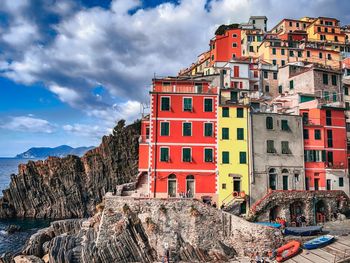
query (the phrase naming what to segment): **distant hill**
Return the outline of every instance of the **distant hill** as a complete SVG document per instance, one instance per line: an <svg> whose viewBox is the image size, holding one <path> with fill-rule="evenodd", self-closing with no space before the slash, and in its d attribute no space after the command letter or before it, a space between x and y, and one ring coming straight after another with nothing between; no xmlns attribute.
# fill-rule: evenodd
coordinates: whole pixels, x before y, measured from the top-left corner
<svg viewBox="0 0 350 263"><path fill-rule="evenodd" d="M46 158L50 156L63 157L69 155L74 155L81 156L87 151L95 147L92 146L88 147L82 147L74 148L67 145L62 145L54 148L44 147L34 147L22 153L18 154L15 158L31 159L32 158L41 159Z"/></svg>

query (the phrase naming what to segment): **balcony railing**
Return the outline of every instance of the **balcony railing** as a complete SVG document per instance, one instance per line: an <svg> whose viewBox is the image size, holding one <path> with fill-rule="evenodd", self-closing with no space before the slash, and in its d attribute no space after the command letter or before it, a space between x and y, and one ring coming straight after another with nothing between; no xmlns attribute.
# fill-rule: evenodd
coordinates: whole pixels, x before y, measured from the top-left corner
<svg viewBox="0 0 350 263"><path fill-rule="evenodd" d="M197 85L199 86L193 85L154 85L152 89L153 92L157 92L174 93L185 93L204 94L217 94L218 90L217 87L211 87L203 86Z"/></svg>
<svg viewBox="0 0 350 263"><path fill-rule="evenodd" d="M345 169L345 164L342 162L326 162L326 168L337 169Z"/></svg>

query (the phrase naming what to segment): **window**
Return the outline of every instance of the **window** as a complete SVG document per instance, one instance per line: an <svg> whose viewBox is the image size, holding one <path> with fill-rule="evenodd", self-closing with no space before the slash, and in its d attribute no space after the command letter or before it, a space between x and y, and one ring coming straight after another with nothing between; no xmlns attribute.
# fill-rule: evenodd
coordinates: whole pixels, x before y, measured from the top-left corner
<svg viewBox="0 0 350 263"><path fill-rule="evenodd" d="M213 100L210 98L205 98L204 101L204 111L207 112L212 112L213 110Z"/></svg>
<svg viewBox="0 0 350 263"><path fill-rule="evenodd" d="M306 53L308 58L309 57L311 56L310 53L309 49Z"/></svg>
<svg viewBox="0 0 350 263"><path fill-rule="evenodd" d="M284 66L285 64L285 60L281 60L281 66Z"/></svg>
<svg viewBox="0 0 350 263"><path fill-rule="evenodd" d="M161 97L161 111L170 111L170 98L168 97Z"/></svg>
<svg viewBox="0 0 350 263"><path fill-rule="evenodd" d="M309 139L309 130L307 129L303 129L303 138L305 139Z"/></svg>
<svg viewBox="0 0 350 263"><path fill-rule="evenodd" d="M331 110L326 110L326 125L330 125L328 126L332 125L332 117Z"/></svg>
<svg viewBox="0 0 350 263"><path fill-rule="evenodd" d="M273 75L273 79L276 80L277 80L277 75L278 77L277 72L274 72Z"/></svg>
<svg viewBox="0 0 350 263"><path fill-rule="evenodd" d="M345 108L346 110L350 110L350 103L349 102L345 102Z"/></svg>
<svg viewBox="0 0 350 263"><path fill-rule="evenodd" d="M237 34L233 34L232 37L235 38L237 37Z"/></svg>
<svg viewBox="0 0 350 263"><path fill-rule="evenodd" d="M289 56L292 57L294 57L294 53L291 49L289 52Z"/></svg>
<svg viewBox="0 0 350 263"><path fill-rule="evenodd" d="M169 129L170 131L169 126L170 125L169 122L161 122L160 124L161 128L160 126L161 130L161 134L159 135L164 136L169 136Z"/></svg>
<svg viewBox="0 0 350 263"><path fill-rule="evenodd" d="M183 123L183 136L192 136L192 123L186 122L187 123Z"/></svg>
<svg viewBox="0 0 350 263"><path fill-rule="evenodd" d="M308 124L309 120L309 114L307 112L303 112L302 114L302 118L303 124Z"/></svg>
<svg viewBox="0 0 350 263"><path fill-rule="evenodd" d="M165 147L161 147L160 150L160 161L163 162L168 162L169 160L169 148Z"/></svg>
<svg viewBox="0 0 350 263"><path fill-rule="evenodd" d="M211 123L205 123L204 126L204 136L209 137L213 136L213 124Z"/></svg>
<svg viewBox="0 0 350 263"><path fill-rule="evenodd" d="M292 153L290 149L289 148L289 142L287 141L281 141L282 154L290 154Z"/></svg>
<svg viewBox="0 0 350 263"><path fill-rule="evenodd" d="M276 48L272 48L272 54L275 55L276 55Z"/></svg>
<svg viewBox="0 0 350 263"><path fill-rule="evenodd" d="M271 91L269 89L269 85L266 85L265 88L265 92L269 93L267 92Z"/></svg>
<svg viewBox="0 0 350 263"><path fill-rule="evenodd" d="M319 58L322 59L323 57L323 56L322 52L319 52Z"/></svg>
<svg viewBox="0 0 350 263"><path fill-rule="evenodd" d="M327 146L331 148L332 146L333 148L333 141L332 130L327 130Z"/></svg>
<svg viewBox="0 0 350 263"><path fill-rule="evenodd" d="M224 182L222 185L222 189L226 189L226 184Z"/></svg>
<svg viewBox="0 0 350 263"><path fill-rule="evenodd" d="M265 71L263 73L264 78L267 79L268 77L268 73L269 72Z"/></svg>
<svg viewBox="0 0 350 263"><path fill-rule="evenodd" d="M229 139L229 128L222 128L222 139L225 140Z"/></svg>
<svg viewBox="0 0 350 263"><path fill-rule="evenodd" d="M344 178L343 177L339 177L339 187L344 187Z"/></svg>
<svg viewBox="0 0 350 263"><path fill-rule="evenodd" d="M229 117L229 108L227 107L223 107L222 110L222 117Z"/></svg>
<svg viewBox="0 0 350 263"><path fill-rule="evenodd" d="M281 123L281 129L284 131L290 131L290 128L288 124L288 120L282 120Z"/></svg>
<svg viewBox="0 0 350 263"><path fill-rule="evenodd" d="M273 65L277 65L277 61L274 59L273 58L272 63Z"/></svg>
<svg viewBox="0 0 350 263"><path fill-rule="evenodd" d="M271 117L266 117L266 128L269 129L273 129L273 118Z"/></svg>
<svg viewBox="0 0 350 263"><path fill-rule="evenodd" d="M296 27L299 27L299 22L296 22Z"/></svg>
<svg viewBox="0 0 350 263"><path fill-rule="evenodd" d="M338 42L338 37L336 36L334 36L334 41L337 42Z"/></svg>
<svg viewBox="0 0 350 263"><path fill-rule="evenodd" d="M337 76L336 75L332 75L331 77L332 83L332 85L336 86L337 84Z"/></svg>
<svg viewBox="0 0 350 263"><path fill-rule="evenodd" d="M184 98L183 101L183 111L192 111L192 98Z"/></svg>
<svg viewBox="0 0 350 263"><path fill-rule="evenodd" d="M267 143L266 142L267 148L267 153L275 153L277 152L274 146L274 141L272 140L268 140L266 141Z"/></svg>
<svg viewBox="0 0 350 263"><path fill-rule="evenodd" d="M329 92L328 91L324 91L324 99L327 101L329 101Z"/></svg>
<svg viewBox="0 0 350 263"><path fill-rule="evenodd" d="M182 148L182 161L185 162L190 162L192 161L191 154L191 148Z"/></svg>
<svg viewBox="0 0 350 263"><path fill-rule="evenodd" d="M254 47L253 46L249 46L249 52L254 52Z"/></svg>
<svg viewBox="0 0 350 263"><path fill-rule="evenodd" d="M315 129L314 134L315 141L316 140L321 140L321 130L317 129Z"/></svg>
<svg viewBox="0 0 350 263"><path fill-rule="evenodd" d="M334 91L332 95L333 99L333 102L336 102L337 100L337 93L335 92Z"/></svg>
<svg viewBox="0 0 350 263"><path fill-rule="evenodd" d="M237 43L235 42L233 42L232 45L233 48L237 47Z"/></svg>
<svg viewBox="0 0 350 263"><path fill-rule="evenodd" d="M324 73L323 74L323 84L328 85L328 74Z"/></svg>
<svg viewBox="0 0 350 263"><path fill-rule="evenodd" d="M292 26L294 24L291 22L289 22L289 26Z"/></svg>
<svg viewBox="0 0 350 263"><path fill-rule="evenodd" d="M207 162L213 162L213 149L206 148L208 149L204 149L204 161Z"/></svg>
<svg viewBox="0 0 350 263"><path fill-rule="evenodd" d="M244 128L237 128L237 140L244 140Z"/></svg>
<svg viewBox="0 0 350 263"><path fill-rule="evenodd" d="M325 162L326 157L325 154L326 152L323 150L305 150L304 153L305 162Z"/></svg>
<svg viewBox="0 0 350 263"><path fill-rule="evenodd" d="M333 152L332 151L328 151L327 154L327 161L329 164L333 164Z"/></svg>
<svg viewBox="0 0 350 263"><path fill-rule="evenodd" d="M302 57L302 51L298 51L298 57Z"/></svg>
<svg viewBox="0 0 350 263"><path fill-rule="evenodd" d="M278 91L281 95L283 91L282 86L283 85L279 85L278 87Z"/></svg>
<svg viewBox="0 0 350 263"><path fill-rule="evenodd" d="M225 164L229 164L229 152L227 151L223 151L222 154L222 163Z"/></svg>
<svg viewBox="0 0 350 263"><path fill-rule="evenodd" d="M344 87L344 93L345 95L349 95L348 88L349 87Z"/></svg>
<svg viewBox="0 0 350 263"><path fill-rule="evenodd" d="M294 89L294 80L290 80L289 85L289 86L291 90Z"/></svg>
<svg viewBox="0 0 350 263"><path fill-rule="evenodd" d="M244 117L244 113L243 108L237 108L237 116L235 117L239 118L243 118Z"/></svg>
<svg viewBox="0 0 350 263"><path fill-rule="evenodd" d="M247 163L246 152L240 152L239 155L239 163L242 164L246 164Z"/></svg>
<svg viewBox="0 0 350 263"><path fill-rule="evenodd" d="M331 54L327 54L327 58L328 60L332 60L332 58Z"/></svg>
<svg viewBox="0 0 350 263"><path fill-rule="evenodd" d="M282 48L281 51L281 55L285 55L285 49Z"/></svg>

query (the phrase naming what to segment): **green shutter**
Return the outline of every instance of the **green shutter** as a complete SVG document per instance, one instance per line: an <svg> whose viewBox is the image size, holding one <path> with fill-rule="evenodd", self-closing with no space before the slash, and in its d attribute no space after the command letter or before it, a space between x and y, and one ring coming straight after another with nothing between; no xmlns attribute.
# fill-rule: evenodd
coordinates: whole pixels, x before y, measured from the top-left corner
<svg viewBox="0 0 350 263"><path fill-rule="evenodd" d="M336 102L337 100L337 93L335 92L333 92L333 102Z"/></svg>
<svg viewBox="0 0 350 263"><path fill-rule="evenodd" d="M314 134L315 141L316 140L320 140L321 138L321 131L319 129L315 129Z"/></svg>
<svg viewBox="0 0 350 263"><path fill-rule="evenodd" d="M282 85L279 85L278 88L278 92L281 94L283 92Z"/></svg>
<svg viewBox="0 0 350 263"><path fill-rule="evenodd" d="M294 89L294 81L292 80L290 80L290 89Z"/></svg>
<svg viewBox="0 0 350 263"><path fill-rule="evenodd" d="M225 151L223 151L222 154L222 163L224 164L228 164L229 162L229 152Z"/></svg>
<svg viewBox="0 0 350 263"><path fill-rule="evenodd" d="M212 102L214 100L206 98L205 100L204 98L204 111L207 112L211 112L213 111Z"/></svg>
<svg viewBox="0 0 350 263"><path fill-rule="evenodd" d="M244 116L244 109L242 108L237 108L237 118L243 118Z"/></svg>
<svg viewBox="0 0 350 263"><path fill-rule="evenodd" d="M244 140L244 128L237 128L237 140Z"/></svg>
<svg viewBox="0 0 350 263"><path fill-rule="evenodd" d="M344 93L345 95L349 95L348 88L349 87L344 87Z"/></svg>
<svg viewBox="0 0 350 263"><path fill-rule="evenodd" d="M283 131L290 131L289 125L288 124L288 120L282 120L281 123L281 127Z"/></svg>
<svg viewBox="0 0 350 263"><path fill-rule="evenodd" d="M167 162L169 159L169 149L167 148L162 148L160 149L161 151L161 157L160 157L162 162Z"/></svg>
<svg viewBox="0 0 350 263"><path fill-rule="evenodd" d="M205 154L205 162L213 162L213 150L211 149L206 149L204 150Z"/></svg>
<svg viewBox="0 0 350 263"><path fill-rule="evenodd" d="M324 150L322 150L322 162L326 162L326 151Z"/></svg>
<svg viewBox="0 0 350 263"><path fill-rule="evenodd" d="M169 136L169 122L161 122L161 136Z"/></svg>
<svg viewBox="0 0 350 263"><path fill-rule="evenodd" d="M182 156L183 162L191 162L191 149L189 148L183 148L182 150L183 158Z"/></svg>
<svg viewBox="0 0 350 263"><path fill-rule="evenodd" d="M192 127L191 123L183 123L183 136L191 136L192 134Z"/></svg>
<svg viewBox="0 0 350 263"><path fill-rule="evenodd" d="M328 74L324 73L323 74L323 84L328 85Z"/></svg>
<svg viewBox="0 0 350 263"><path fill-rule="evenodd" d="M266 128L269 129L273 129L273 118L271 117L266 117Z"/></svg>
<svg viewBox="0 0 350 263"><path fill-rule="evenodd" d="M169 111L170 109L170 98L166 97L162 97L161 100L161 110L164 111Z"/></svg>
<svg viewBox="0 0 350 263"><path fill-rule="evenodd" d="M192 111L192 98L184 98L184 106L183 104L184 108L184 111Z"/></svg>
<svg viewBox="0 0 350 263"><path fill-rule="evenodd" d="M229 117L229 108L227 107L223 107L222 110L222 117Z"/></svg>
<svg viewBox="0 0 350 263"><path fill-rule="evenodd" d="M332 85L336 86L337 84L337 76L336 75L332 75L331 79L332 77Z"/></svg>
<svg viewBox="0 0 350 263"><path fill-rule="evenodd" d="M246 152L240 152L239 154L239 158L240 164L246 164L247 163L246 156Z"/></svg>
<svg viewBox="0 0 350 263"><path fill-rule="evenodd" d="M229 139L229 128L222 128L222 139Z"/></svg>
<svg viewBox="0 0 350 263"><path fill-rule="evenodd" d="M213 127L212 123L205 123L205 136L209 137L213 135Z"/></svg>
<svg viewBox="0 0 350 263"><path fill-rule="evenodd" d="M328 101L329 99L329 92L328 91L324 91L324 99Z"/></svg>

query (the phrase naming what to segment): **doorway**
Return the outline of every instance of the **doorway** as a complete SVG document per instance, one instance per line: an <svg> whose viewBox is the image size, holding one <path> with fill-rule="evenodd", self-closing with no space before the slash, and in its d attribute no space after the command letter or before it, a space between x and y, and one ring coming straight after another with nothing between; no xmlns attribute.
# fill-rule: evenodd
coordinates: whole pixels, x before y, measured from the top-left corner
<svg viewBox="0 0 350 263"><path fill-rule="evenodd" d="M314 181L314 190L319 190L319 178L315 178Z"/></svg>
<svg viewBox="0 0 350 263"><path fill-rule="evenodd" d="M326 190L331 190L331 179L327 179L326 182Z"/></svg>
<svg viewBox="0 0 350 263"><path fill-rule="evenodd" d="M269 185L270 189L275 190L277 189L277 177L276 170L273 168L272 167L269 171Z"/></svg>
<svg viewBox="0 0 350 263"><path fill-rule="evenodd" d="M233 183L233 191L236 192L241 192L241 180L237 178L234 178Z"/></svg>
<svg viewBox="0 0 350 263"><path fill-rule="evenodd" d="M172 174L168 176L168 197L176 197L177 188L177 184L176 175L174 174Z"/></svg>
<svg viewBox="0 0 350 263"><path fill-rule="evenodd" d="M195 180L193 175L188 175L186 178L186 197L188 198L192 198L194 197L195 189Z"/></svg>

